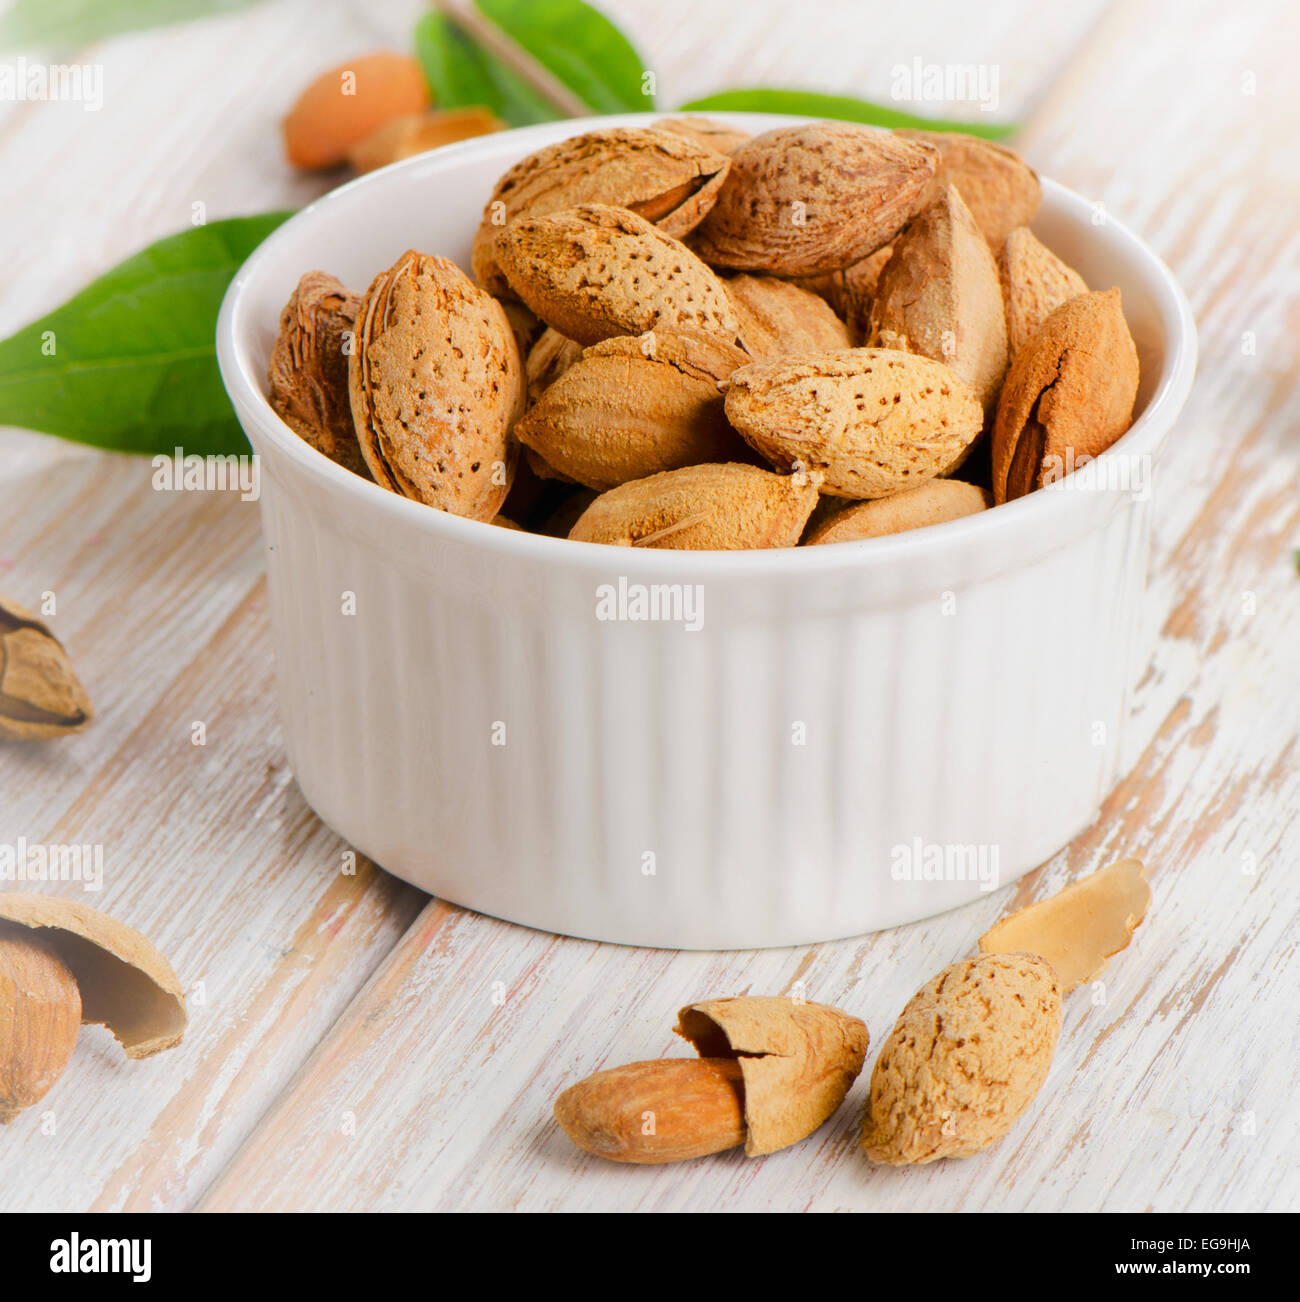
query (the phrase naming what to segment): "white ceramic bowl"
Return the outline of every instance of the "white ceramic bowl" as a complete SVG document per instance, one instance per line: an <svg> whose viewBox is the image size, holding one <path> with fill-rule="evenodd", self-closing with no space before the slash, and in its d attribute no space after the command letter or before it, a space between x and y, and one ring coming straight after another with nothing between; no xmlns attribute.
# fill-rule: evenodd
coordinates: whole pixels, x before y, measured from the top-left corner
<svg viewBox="0 0 1300 1302"><path fill-rule="evenodd" d="M1087 824L1115 779L1128 692L1148 653L1139 642L1151 503L1147 495L1063 482L977 517L862 543L737 554L614 548L527 535L445 515L352 476L293 436L267 405L264 379L279 312L301 273L319 267L361 291L408 246L468 263L471 237L492 184L507 166L543 145L598 125L645 123L648 115L561 122L472 140L364 177L333 192L283 225L246 262L227 295L217 332L222 377L263 468L262 511L285 743L303 795L333 830L389 871L454 903L540 928L609 941L683 948L773 947L857 934L945 911L1040 864ZM1094 225L1092 204L1049 181L1034 230L1097 287L1119 286L1143 366L1137 421L1096 469L1148 468L1174 424L1193 380L1196 335L1187 303L1167 268L1119 222ZM675 584L702 595L702 625L597 618L602 586ZM729 114L743 129L765 130L795 119Z"/></svg>

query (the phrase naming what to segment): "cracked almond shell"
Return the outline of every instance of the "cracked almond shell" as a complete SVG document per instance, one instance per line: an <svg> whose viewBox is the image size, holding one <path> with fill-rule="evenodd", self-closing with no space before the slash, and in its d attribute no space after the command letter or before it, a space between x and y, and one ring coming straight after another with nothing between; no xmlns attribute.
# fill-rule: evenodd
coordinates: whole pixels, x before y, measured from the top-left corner
<svg viewBox="0 0 1300 1302"><path fill-rule="evenodd" d="M563 335L588 346L617 335L638 335L661 326L688 326L736 342L737 322L724 286L717 276L683 245L627 209L591 203L541 217L523 217L513 222L497 243L497 258L513 289L540 318Z"/></svg>
<svg viewBox="0 0 1300 1302"><path fill-rule="evenodd" d="M1127 947L1137 926L1143 921L1152 897L1139 860L1127 858L1071 884L1051 897L1027 906L997 923L979 939L979 949L983 954L1030 953L1045 958L1056 972L1063 995L1100 975L1110 957Z"/></svg>
<svg viewBox="0 0 1300 1302"><path fill-rule="evenodd" d="M173 1047L180 1042L187 1022L182 988L170 964L143 935L113 918L75 900L29 892L0 894L0 923L9 922L31 930L37 938L50 944L75 977L80 991L82 1024L104 1024L120 1042L128 1058L144 1058Z"/></svg>
<svg viewBox="0 0 1300 1302"><path fill-rule="evenodd" d="M750 359L738 348L700 332L662 329L637 337L614 337L587 349L545 391L514 429L517 438L563 476L600 491L661 472L707 462L725 462L745 455L748 450L727 421L719 382Z"/></svg>
<svg viewBox="0 0 1300 1302"><path fill-rule="evenodd" d="M618 545L694 550L732 550L795 546L818 499L817 478L806 474L783 476L751 465L731 463L690 466L631 481L598 496L577 519L568 536L573 540Z"/></svg>
<svg viewBox="0 0 1300 1302"><path fill-rule="evenodd" d="M1050 963L1029 953L968 958L950 966L925 985L907 1004L882 1048L873 1069L862 1137L863 1147L873 1162L895 1165L924 1164L941 1158L970 1156L999 1141L1033 1100L1048 1074L1061 1025L1061 989Z"/></svg>
<svg viewBox="0 0 1300 1302"><path fill-rule="evenodd" d="M528 352L525 363L525 376L527 388L527 398L530 405L536 403L548 387L561 377L582 354L584 346L567 338L551 327L546 327Z"/></svg>
<svg viewBox="0 0 1300 1302"><path fill-rule="evenodd" d="M1041 202L1041 187L1037 176L1014 150L982 138L954 132L933 132L916 129L897 129L895 135L914 142L928 144L937 149L941 159L935 181L935 196L948 184L956 185L993 252L998 252L1011 231L1030 222Z"/></svg>
<svg viewBox="0 0 1300 1302"><path fill-rule="evenodd" d="M516 447L508 436L524 405L523 373L514 334L501 307L448 260L409 251L372 282L358 317L357 343L349 373L352 412L362 452L376 481L389 489L451 513L482 521L495 517L507 493Z"/></svg>
<svg viewBox="0 0 1300 1302"><path fill-rule="evenodd" d="M93 706L63 647L45 623L25 607L0 597L0 741L48 740L83 730L94 716Z"/></svg>
<svg viewBox="0 0 1300 1302"><path fill-rule="evenodd" d="M836 1111L862 1068L868 1044L868 1030L862 1021L830 1006L775 997L747 996L706 1001L681 1009L676 1032L690 1042L704 1059L738 1058L743 1079L747 1156L761 1156L794 1144L813 1132Z"/></svg>
<svg viewBox="0 0 1300 1302"><path fill-rule="evenodd" d="M749 365L734 372L726 383L726 415L750 445L776 466L817 471L824 475L823 492L847 498L863 499L889 496L946 473L958 465L983 428L983 410L973 390L947 367L927 358L891 349L852 349Z"/></svg>
<svg viewBox="0 0 1300 1302"><path fill-rule="evenodd" d="M992 431L991 448L994 498L999 504L1023 496L1109 448L1130 426L1139 381L1139 366L1135 345L1124 318L1119 289L1076 296L1056 309L1013 360L1000 396Z"/></svg>
<svg viewBox="0 0 1300 1302"><path fill-rule="evenodd" d="M497 262L495 246L504 229L521 216L542 216L591 202L628 209L656 224L668 235L682 238L702 220L715 200L731 165L727 155L683 134L651 129L618 127L594 131L553 144L520 161L500 178L487 204L472 246L472 267L482 287L499 297L512 291Z"/></svg>
<svg viewBox="0 0 1300 1302"><path fill-rule="evenodd" d="M794 283L774 277L740 274L724 282L739 324L740 342L752 360L771 360L783 356L848 348L852 343L848 329L824 298Z"/></svg>
<svg viewBox="0 0 1300 1302"><path fill-rule="evenodd" d="M1069 299L1088 292L1088 288L1081 275L1051 252L1026 227L1018 227L1009 234L997 261L1006 317L1009 353L1014 357L1054 310Z"/></svg>
<svg viewBox="0 0 1300 1302"><path fill-rule="evenodd" d="M308 444L343 467L366 478L370 477L354 428L348 388L349 359L361 298L331 276L317 270L303 275L281 314L279 333L272 350L268 371L269 403L284 422Z"/></svg>
<svg viewBox="0 0 1300 1302"><path fill-rule="evenodd" d="M839 510L818 524L804 540L806 546L853 541L899 533L953 520L985 510L992 504L991 494L977 485L950 479L935 479L927 482L914 489L885 498L855 503Z"/></svg>
<svg viewBox="0 0 1300 1302"><path fill-rule="evenodd" d="M921 207L938 165L938 152L931 146L854 124L823 123L775 129L742 144L732 154L732 169L710 213L692 237L692 245L710 265L794 277L814 276L852 266L890 241Z"/></svg>
<svg viewBox="0 0 1300 1302"><path fill-rule="evenodd" d="M1008 363L1008 345L1002 292L995 260L959 192L950 185L894 240L892 256L879 275L870 313L869 341L872 346L902 349L946 364L977 392L987 417L993 412Z"/></svg>

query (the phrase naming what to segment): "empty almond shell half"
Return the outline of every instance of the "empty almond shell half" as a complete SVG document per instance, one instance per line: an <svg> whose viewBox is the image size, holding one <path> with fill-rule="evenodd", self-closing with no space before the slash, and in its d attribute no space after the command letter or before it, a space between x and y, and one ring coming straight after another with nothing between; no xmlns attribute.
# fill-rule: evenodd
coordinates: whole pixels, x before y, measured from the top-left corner
<svg viewBox="0 0 1300 1302"><path fill-rule="evenodd" d="M0 920L29 928L48 941L75 977L81 994L81 1023L105 1025L120 1042L129 1058L141 1059L171 1048L180 1042L187 1023L183 990L170 964L143 935L113 918L74 900L29 892L0 894Z"/></svg>
<svg viewBox="0 0 1300 1302"><path fill-rule="evenodd" d="M862 1021L830 1006L778 997L747 996L706 1001L680 1009L676 1032L691 1043L703 1059L738 1058L743 1081L747 1156L761 1156L794 1144L813 1132L836 1111L862 1068L868 1045L868 1030Z"/></svg>
<svg viewBox="0 0 1300 1302"><path fill-rule="evenodd" d="M1140 860L1127 858L1079 880L1051 897L1028 906L998 922L978 940L982 954L1033 953L1047 960L1056 972L1063 994L1096 977L1106 966L1108 958L1126 948L1149 907L1151 895Z"/></svg>
<svg viewBox="0 0 1300 1302"><path fill-rule="evenodd" d="M16 603L0 597L0 740L46 740L83 730L93 717L93 706L64 649L47 625L30 611Z"/></svg>

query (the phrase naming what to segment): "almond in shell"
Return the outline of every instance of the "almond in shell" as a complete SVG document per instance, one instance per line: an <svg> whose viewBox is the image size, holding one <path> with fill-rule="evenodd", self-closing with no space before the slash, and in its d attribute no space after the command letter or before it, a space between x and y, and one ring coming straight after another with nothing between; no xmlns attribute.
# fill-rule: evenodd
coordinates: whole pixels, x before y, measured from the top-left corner
<svg viewBox="0 0 1300 1302"><path fill-rule="evenodd" d="M725 289L718 277L685 247L646 220L625 209L589 203L560 213L516 219L497 242L497 259L515 292L548 324L562 334L587 346L617 335L636 335L664 326L689 326L734 342L739 328Z"/></svg>
<svg viewBox="0 0 1300 1302"><path fill-rule="evenodd" d="M544 148L517 163L498 182L487 204L472 246L473 272L485 288L498 297L510 293L512 287L497 265L495 243L506 227L521 216L540 216L591 203L627 208L659 226L666 234L681 238L700 222L713 204L731 165L726 155L683 134L650 129L621 127L592 131Z"/></svg>
<svg viewBox="0 0 1300 1302"><path fill-rule="evenodd" d="M998 405L991 441L994 498L1000 504L1044 486L1106 450L1129 428L1138 386L1139 366L1135 345L1124 318L1119 289L1078 295L1057 308L1013 359Z"/></svg>
<svg viewBox="0 0 1300 1302"><path fill-rule="evenodd" d="M873 346L902 349L945 363L977 392L987 417L992 414L1009 360L1002 294L996 263L959 192L950 184L939 198L914 219L894 243L892 256L879 275L870 314L870 342Z"/></svg>
<svg viewBox="0 0 1300 1302"><path fill-rule="evenodd" d="M1009 234L998 260L1007 326L1009 353L1014 357L1054 310L1069 299L1088 292L1088 287L1080 274L1066 264L1040 242L1027 227L1018 227Z"/></svg>
<svg viewBox="0 0 1300 1302"><path fill-rule="evenodd" d="M768 360L787 355L849 348L852 342L846 326L822 297L792 282L773 277L741 274L724 282L738 321L740 343L752 360Z"/></svg>
<svg viewBox="0 0 1300 1302"><path fill-rule="evenodd" d="M889 535L950 521L985 510L992 505L991 493L975 485L951 479L930 480L914 489L885 498L851 504L836 512L810 530L804 545L815 545L853 541Z"/></svg>
<svg viewBox="0 0 1300 1302"><path fill-rule="evenodd" d="M931 146L853 124L825 123L771 130L739 146L732 155L732 169L713 207L692 238L692 245L710 265L794 277L812 276L849 267L890 241L921 207L938 165L938 152Z"/></svg>
<svg viewBox="0 0 1300 1302"><path fill-rule="evenodd" d="M486 521L496 515L507 492L516 447L509 436L525 400L522 370L514 335L501 307L448 260L409 251L372 282L358 318L358 338L349 373L352 412L363 454L378 484L453 514Z"/></svg>
<svg viewBox="0 0 1300 1302"><path fill-rule="evenodd" d="M734 372L725 385L727 416L749 444L775 466L821 472L826 492L846 498L863 499L889 496L946 473L958 465L983 428L983 411L975 392L949 368L928 358L895 350L865 348L815 354L783 361L755 363Z"/></svg>
<svg viewBox="0 0 1300 1302"><path fill-rule="evenodd" d="M933 132L915 129L898 129L895 134L910 141L929 144L938 150L941 160L936 180L935 198L949 184L956 186L993 251L998 252L1011 231L1030 222L1041 202L1041 187L1037 176L1016 152L1006 147L977 137L955 132Z"/></svg>
<svg viewBox="0 0 1300 1302"><path fill-rule="evenodd" d="M744 463L694 465L626 483L600 495L588 506L569 533L570 539L614 545L697 550L732 550L795 546L818 499L818 478L804 473L784 476Z"/></svg>
<svg viewBox="0 0 1300 1302"><path fill-rule="evenodd" d="M651 124L652 129L685 137L717 153L728 154L752 138L752 134L713 119L697 116L687 116L678 118L660 119Z"/></svg>
<svg viewBox="0 0 1300 1302"><path fill-rule="evenodd" d="M701 332L663 329L638 337L614 337L587 349L542 395L515 428L517 438L563 476L601 491L663 471L706 462L723 462L743 456L748 450L727 421L719 383L750 359L740 349Z"/></svg>
<svg viewBox="0 0 1300 1302"><path fill-rule="evenodd" d="M861 1143L871 1161L893 1165L920 1165L943 1158L970 1156L998 1142L1030 1104L1047 1077L1061 1027L1061 989L1049 962L1030 954L1010 954L968 959L951 965L925 985L907 1004L880 1052L872 1076Z"/></svg>
<svg viewBox="0 0 1300 1302"><path fill-rule="evenodd" d="M354 428L348 388L349 359L354 347L356 320L362 300L333 277L318 270L303 275L281 314L279 334L272 350L268 371L269 403L291 429L318 451L354 473L370 478Z"/></svg>

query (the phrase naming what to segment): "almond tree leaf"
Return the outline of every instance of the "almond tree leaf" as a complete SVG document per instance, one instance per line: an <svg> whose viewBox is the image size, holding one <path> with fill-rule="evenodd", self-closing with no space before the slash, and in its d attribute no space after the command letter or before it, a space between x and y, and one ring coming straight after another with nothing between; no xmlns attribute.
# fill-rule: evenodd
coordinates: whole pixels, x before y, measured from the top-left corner
<svg viewBox="0 0 1300 1302"><path fill-rule="evenodd" d="M556 119L562 116L550 103L499 60L439 13L429 13L416 25L415 50L436 103L441 109L483 105L512 126L523 126Z"/></svg>
<svg viewBox="0 0 1300 1302"><path fill-rule="evenodd" d="M15 0L0 20L0 48L69 47L91 43L116 34L159 27L249 7L261 0Z"/></svg>
<svg viewBox="0 0 1300 1302"><path fill-rule="evenodd" d="M697 99L681 106L683 111L702 112L719 111L788 114L856 122L889 128L906 127L937 131L953 131L995 140L1007 139L1018 129L1017 124L1001 124L928 118L853 97L795 90L755 88L729 90Z"/></svg>
<svg viewBox="0 0 1300 1302"><path fill-rule="evenodd" d="M0 423L21 426L104 448L137 453L170 453L178 446L200 455L246 451L247 444L220 381L214 339L218 309L233 275L248 256L291 213L278 212L214 222L157 241L91 283L61 307L0 342Z"/></svg>
<svg viewBox="0 0 1300 1302"><path fill-rule="evenodd" d="M609 19L581 0L476 0L479 10L585 102L596 113L612 113L654 109L654 96L643 91L646 65L626 37Z"/></svg>

